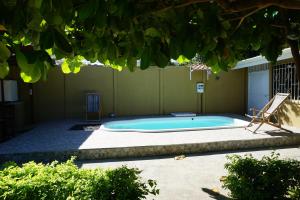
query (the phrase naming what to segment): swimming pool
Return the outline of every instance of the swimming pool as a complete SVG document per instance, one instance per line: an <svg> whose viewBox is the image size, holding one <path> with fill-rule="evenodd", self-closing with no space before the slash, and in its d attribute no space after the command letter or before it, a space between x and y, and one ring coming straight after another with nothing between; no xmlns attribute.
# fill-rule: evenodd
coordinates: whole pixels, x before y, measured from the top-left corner
<svg viewBox="0 0 300 200"><path fill-rule="evenodd" d="M149 132L156 132L179 131L197 130L208 129L232 128L237 127L245 127L249 122L235 118L222 116L199 116L195 117L168 117L148 118L127 120L123 120L104 123L99 129L110 131L114 131L118 132L122 131Z"/></svg>

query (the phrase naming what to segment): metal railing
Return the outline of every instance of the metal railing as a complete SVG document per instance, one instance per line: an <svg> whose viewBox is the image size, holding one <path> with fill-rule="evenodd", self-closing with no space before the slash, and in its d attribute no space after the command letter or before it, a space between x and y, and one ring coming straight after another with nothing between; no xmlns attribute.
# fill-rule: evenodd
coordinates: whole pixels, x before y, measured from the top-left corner
<svg viewBox="0 0 300 200"><path fill-rule="evenodd" d="M272 85L272 89L273 97L277 92L286 93L288 92L291 93L290 98L292 100L300 100L300 85L298 80L297 82L296 73L296 68L295 63L290 62L290 63L281 64L273 66L272 70L273 76Z"/></svg>

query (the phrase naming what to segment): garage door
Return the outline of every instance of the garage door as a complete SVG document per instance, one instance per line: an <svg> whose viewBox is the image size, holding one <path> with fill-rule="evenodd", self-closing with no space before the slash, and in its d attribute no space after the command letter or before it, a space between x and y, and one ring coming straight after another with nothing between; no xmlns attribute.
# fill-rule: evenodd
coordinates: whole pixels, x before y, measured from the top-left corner
<svg viewBox="0 0 300 200"><path fill-rule="evenodd" d="M262 109L266 104L269 100L270 95L269 92L269 71L267 67L258 67L254 68L249 68L248 77L248 113L253 114L249 112L250 108Z"/></svg>

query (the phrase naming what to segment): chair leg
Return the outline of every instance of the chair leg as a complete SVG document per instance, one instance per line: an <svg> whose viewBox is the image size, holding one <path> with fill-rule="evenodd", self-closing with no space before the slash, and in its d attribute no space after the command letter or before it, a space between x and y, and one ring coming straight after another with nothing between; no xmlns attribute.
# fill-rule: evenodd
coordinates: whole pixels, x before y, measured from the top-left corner
<svg viewBox="0 0 300 200"><path fill-rule="evenodd" d="M247 126L248 127L252 126L252 124L256 121L254 117L245 128L245 130Z"/></svg>
<svg viewBox="0 0 300 200"><path fill-rule="evenodd" d="M253 133L257 133L256 132L264 123L265 122L261 122L258 126L253 132Z"/></svg>
<svg viewBox="0 0 300 200"><path fill-rule="evenodd" d="M253 132L250 128L249 129L247 125L245 128L245 130L252 132Z"/></svg>
<svg viewBox="0 0 300 200"><path fill-rule="evenodd" d="M247 128L252 126L252 122L250 122L245 128L246 130Z"/></svg>

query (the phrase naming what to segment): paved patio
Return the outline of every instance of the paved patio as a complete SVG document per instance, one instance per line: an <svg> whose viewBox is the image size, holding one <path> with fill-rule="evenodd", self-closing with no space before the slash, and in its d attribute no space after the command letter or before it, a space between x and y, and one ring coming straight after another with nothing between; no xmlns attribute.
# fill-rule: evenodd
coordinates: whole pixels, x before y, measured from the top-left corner
<svg viewBox="0 0 300 200"><path fill-rule="evenodd" d="M26 158L26 156L31 155L28 159L40 158L59 159L66 159L71 155L75 155L82 159L95 159L117 157L128 157L175 154L181 153L194 153L212 151L228 150L246 148L251 148L273 146L282 146L287 145L300 144L300 131L294 128L292 133L288 133L267 125L262 126L259 132L253 133L242 128L211 130L176 132L152 133L128 132L109 132L102 130L90 131L80 131L69 130L72 125L86 123L81 121L68 120L70 121L63 121L51 122L40 124L33 129L14 138L0 144L0 160L4 161L8 159L21 160ZM276 140L276 144L272 142ZM135 149L139 149L137 153ZM63 158L60 154L64 154Z"/></svg>

